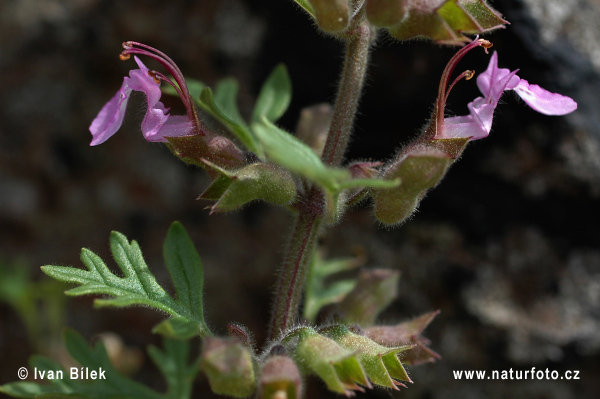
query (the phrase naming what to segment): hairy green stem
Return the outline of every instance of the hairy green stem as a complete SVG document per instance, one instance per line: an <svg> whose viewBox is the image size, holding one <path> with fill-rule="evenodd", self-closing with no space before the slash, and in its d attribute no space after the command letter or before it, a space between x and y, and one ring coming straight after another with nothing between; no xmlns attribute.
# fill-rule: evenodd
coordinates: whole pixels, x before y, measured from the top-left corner
<svg viewBox="0 0 600 399"><path fill-rule="evenodd" d="M279 272L268 338L275 339L292 326L296 320L309 263L318 238L325 207L323 195L319 189L313 186L297 203L298 212L282 267ZM372 31L362 14L348 32L344 66L341 76L331 124L322 159L328 165L336 166L341 164L351 133L368 63L368 51L372 36Z"/></svg>
<svg viewBox="0 0 600 399"><path fill-rule="evenodd" d="M372 31L367 21L362 21L350 33L346 48L345 62L340 81L331 123L322 158L327 165L336 166L341 164L351 134L368 64L368 58L369 48L372 37Z"/></svg>
<svg viewBox="0 0 600 399"><path fill-rule="evenodd" d="M283 332L292 326L296 318L308 267L317 239L322 218L322 208L319 204L312 209L302 208L296 216L295 225L279 275L276 290L275 300L269 333L269 339L276 338ZM314 197L313 201L322 201L322 197L317 190L311 190L313 194L308 197Z"/></svg>

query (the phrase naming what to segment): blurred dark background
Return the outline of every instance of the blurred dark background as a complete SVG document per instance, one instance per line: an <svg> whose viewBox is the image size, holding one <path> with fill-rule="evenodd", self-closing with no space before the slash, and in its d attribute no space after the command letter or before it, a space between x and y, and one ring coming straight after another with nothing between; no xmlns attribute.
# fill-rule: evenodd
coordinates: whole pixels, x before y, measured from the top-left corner
<svg viewBox="0 0 600 399"><path fill-rule="evenodd" d="M0 262L4 285L17 286L15 274L28 273L36 288L50 280L38 270L44 264L80 266L79 250L87 246L109 262L108 235L114 229L139 242L157 278L168 285L168 276L162 262L162 241L172 220L182 220L204 260L206 314L215 331L225 333L228 321L243 323L263 341L276 268L283 251L289 218L284 210L256 203L234 214L208 216L207 203L194 200L210 182L204 172L178 162L164 146L144 142L139 127L145 109L141 96L132 99L124 127L106 143L90 149L88 126L104 103L113 96L133 63L118 61L121 41L134 40L149 44L172 56L185 74L211 84L231 75L240 81L240 108L248 115L262 81L277 63L286 62L294 85L293 104L281 122L292 131L302 107L333 100L342 56L342 43L319 34L293 1L263 0L186 1L4 0L0 5ZM472 143L440 187L429 194L412 220L400 229L389 230L378 225L368 205L352 211L321 239L328 256L347 256L360 247L368 256L367 267L390 267L402 271L398 298L381 319L390 323L439 308L442 313L426 332L443 361L409 369L415 384L398 394L376 389L368 397L439 398L593 398L600 392L597 374L600 367L600 115L600 0L497 0L492 3L512 24L485 37L493 41L502 67L520 69L519 76L548 89L574 97L580 110L564 118L538 115L510 93L504 96L490 138ZM372 54L372 63L348 159L388 159L400 145L409 141L430 115L442 68L456 50L421 41L400 44L381 34ZM161 341L148 332L164 316L143 308L92 310L92 298L69 298L64 305L46 298L31 308L39 312L37 333L27 336L25 322L5 299L0 305L0 383L17 380L17 370L33 352L60 353L50 336L57 328L44 321L49 309L64 309L64 323L92 340L103 332L118 333L141 367L134 377L160 390L165 386L142 350ZM451 370L532 369L580 370L579 381L456 381ZM448 109L458 115L467 113L466 104L479 94L473 81L460 83L450 97ZM463 59L460 68L483 71L489 58L476 50ZM199 378L194 397L210 397L204 377ZM314 383L307 397L321 397L319 382ZM183 112L177 101L167 101L174 114Z"/></svg>

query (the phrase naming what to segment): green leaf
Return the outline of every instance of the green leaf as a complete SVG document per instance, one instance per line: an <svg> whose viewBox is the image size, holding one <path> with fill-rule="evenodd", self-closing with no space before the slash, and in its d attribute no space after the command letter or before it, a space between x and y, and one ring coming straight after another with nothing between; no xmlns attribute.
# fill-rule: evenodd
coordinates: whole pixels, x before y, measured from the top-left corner
<svg viewBox="0 0 600 399"><path fill-rule="evenodd" d="M338 185L339 189L362 188L374 188L378 189L391 188L398 187L401 183L401 179L397 178L388 180L380 178L357 178L341 182L340 181Z"/></svg>
<svg viewBox="0 0 600 399"><path fill-rule="evenodd" d="M330 260L323 260L318 252L316 252L312 258L306 284L306 289L304 299L304 317L311 322L315 322L317 314L324 306L342 301L347 294L353 290L356 285L356 280L340 280L326 285L326 281L335 274L357 268L364 263L364 258L360 256L355 257Z"/></svg>
<svg viewBox="0 0 600 399"><path fill-rule="evenodd" d="M182 224L178 222L173 222L169 229L163 247L163 255L177 294L177 300L187 308L191 310L194 320L203 320L203 302L202 298L203 282L203 268L201 260L191 240Z"/></svg>
<svg viewBox="0 0 600 399"><path fill-rule="evenodd" d="M325 306L331 304L340 302L347 294L353 290L357 283L357 281L355 280L346 279L348 280L343 280L332 283L318 290L314 290L312 295L305 300L304 317L311 322L315 322L318 312Z"/></svg>
<svg viewBox="0 0 600 399"><path fill-rule="evenodd" d="M111 272L101 258L88 249L83 249L81 255L82 262L86 265L87 270L61 266L42 266L42 272L58 280L81 285L65 292L74 296L93 294L104 294L113 297L105 299L96 299L95 305L99 307L106 306L115 306L120 307L136 305L144 305L156 308L173 316L195 322L201 326L198 332L201 335L209 334L209 330L203 319L202 302L202 269L200 260L183 228L176 222L168 234L165 252L165 260L174 281L178 296L176 301L160 286L144 261L141 250L135 241L129 242L125 236L117 232L111 232L110 243L112 254L124 277L119 277Z"/></svg>
<svg viewBox="0 0 600 399"><path fill-rule="evenodd" d="M156 333L168 338L178 339L182 340L192 338L198 335L202 335L202 333L206 327L203 326L198 322L194 320L190 320L185 318L174 317L162 321L152 329L152 333Z"/></svg>
<svg viewBox="0 0 600 399"><path fill-rule="evenodd" d="M209 87L205 87L201 93L198 102L199 106L209 113L218 120L250 151L254 152L257 156L262 157L263 155L261 150L251 133L245 125L235 119L240 115L228 115L215 101L212 91Z"/></svg>
<svg viewBox="0 0 600 399"><path fill-rule="evenodd" d="M315 18L315 13L313 8L311 4L306 0L294 0L300 7L304 9L311 17Z"/></svg>
<svg viewBox="0 0 600 399"><path fill-rule="evenodd" d="M277 121L286 111L291 101L292 91L291 81L286 68L284 64L279 64L272 72L264 83L258 96L252 116L251 122L259 122L263 117L272 122Z"/></svg>
<svg viewBox="0 0 600 399"><path fill-rule="evenodd" d="M246 124L239 111L237 105L238 82L232 78L226 78L219 81L216 86L214 94L214 100L216 105L221 109L224 114L229 116L232 120L242 126L246 127Z"/></svg>
<svg viewBox="0 0 600 399"><path fill-rule="evenodd" d="M74 366L67 370L63 369L59 364L50 359L43 356L31 356L30 361L30 371L37 369L38 373L44 372L45 379L51 383L46 385L29 382L15 382L0 386L0 391L10 396L21 398L50 398L54 399L67 398L102 399L110 398L129 399L145 398L150 399L187 399L191 397L191 391L192 383L197 371L196 363L188 364L189 348L187 342L177 342L165 340L165 351L150 347L150 354L168 383L169 388L166 394L159 393L121 374L113 367L103 344L99 342L90 347L83 337L75 331L67 329L64 333L65 346L72 358L78 362L80 366ZM92 379L92 371L96 371L96 379ZM90 378L86 379L86 369ZM49 378L51 373L54 378Z"/></svg>
<svg viewBox="0 0 600 399"><path fill-rule="evenodd" d="M168 389L165 396L169 399L186 399L191 397L193 382L199 370L197 361L193 360L189 363L190 347L189 342L180 340L174 340L164 339L163 344L164 350L154 346L148 347L148 353L154 363L161 372L167 382Z"/></svg>
<svg viewBox="0 0 600 399"><path fill-rule="evenodd" d="M350 174L347 170L326 167L311 148L290 134L282 130L263 117L260 123L258 122L252 124L252 128L258 141L264 149L267 158L273 162L318 184L329 191L339 191L338 181L345 181L350 179Z"/></svg>

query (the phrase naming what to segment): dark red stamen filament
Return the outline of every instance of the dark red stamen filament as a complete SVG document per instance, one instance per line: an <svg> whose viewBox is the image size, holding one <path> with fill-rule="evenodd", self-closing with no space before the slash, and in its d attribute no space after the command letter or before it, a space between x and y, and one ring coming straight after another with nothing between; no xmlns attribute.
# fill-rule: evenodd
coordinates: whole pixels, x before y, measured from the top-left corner
<svg viewBox="0 0 600 399"><path fill-rule="evenodd" d="M131 54L147 56L155 60L165 67L173 77L176 83L175 84L163 74L153 71L151 76L156 79L157 78L170 84L175 88L183 103L190 119L197 121L196 112L184 78L182 73L173 60L162 52L144 44L132 41L123 42L124 51L120 55L120 59L125 60L129 58Z"/></svg>

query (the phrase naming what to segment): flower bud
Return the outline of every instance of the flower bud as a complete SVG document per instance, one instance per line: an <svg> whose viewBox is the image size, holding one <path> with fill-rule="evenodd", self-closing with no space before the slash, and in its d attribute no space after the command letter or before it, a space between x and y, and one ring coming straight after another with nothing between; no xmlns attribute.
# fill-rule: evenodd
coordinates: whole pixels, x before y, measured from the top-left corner
<svg viewBox="0 0 600 399"><path fill-rule="evenodd" d="M425 338L421 336L422 332L428 325L439 313L439 311L435 311L423 315L409 321L400 323L392 326L375 326L368 328L364 331L365 335L376 342L385 346L394 346L404 344L415 344L415 347L406 351L403 357L403 362L409 364L414 365L434 361L442 357L428 347L430 342Z"/></svg>
<svg viewBox="0 0 600 399"><path fill-rule="evenodd" d="M210 133L203 135L198 134L196 135L177 137L167 137L169 147L175 156L176 156L187 164L205 167L204 159L224 168L238 168L244 165L245 161L245 154L230 140L224 137Z"/></svg>
<svg viewBox="0 0 600 399"><path fill-rule="evenodd" d="M256 200L261 200L280 205L288 204L296 197L296 185L290 172L274 164L258 162L246 166L236 171L230 172L206 160L204 162L209 169L218 172L219 175L207 189L200 195L199 199L213 200L217 202L211 208L212 212L226 212L238 209L247 203Z"/></svg>
<svg viewBox="0 0 600 399"><path fill-rule="evenodd" d="M253 366L252 356L248 348L236 339L232 339L209 337L203 338L203 346L200 367L208 377L209 383L213 392L219 394L242 398L251 395L255 389L255 378Z"/></svg>
<svg viewBox="0 0 600 399"><path fill-rule="evenodd" d="M301 399L302 395L302 385L300 373L294 361L289 357L285 355L275 355L268 358L263 367L259 378L257 399L278 399L282 398L289 399Z"/></svg>
<svg viewBox="0 0 600 399"><path fill-rule="evenodd" d="M405 386L396 380L412 382L408 376L401 362L398 358L397 354L413 347L413 345L407 345L391 348L385 347L364 336L353 333L346 326L336 326L328 331L332 338L343 347L349 350L357 352L357 356L371 382L377 385L398 389L397 386Z"/></svg>
<svg viewBox="0 0 600 399"><path fill-rule="evenodd" d="M307 370L316 374L324 381L330 390L350 396L353 390L362 390L361 385L371 388L371 386L360 363L356 357L355 352L344 348L331 339L319 334L314 330L310 328L305 328L301 333L299 337L295 352L295 357L299 365Z"/></svg>
<svg viewBox="0 0 600 399"><path fill-rule="evenodd" d="M400 23L406 15L409 8L406 0L368 0L366 7L367 17L371 23L372 23L376 26L385 27L389 27Z"/></svg>
<svg viewBox="0 0 600 399"><path fill-rule="evenodd" d="M318 26L326 32L339 32L345 30L348 26L350 17L349 13L348 0L309 0L310 4L313 6Z"/></svg>
<svg viewBox="0 0 600 399"><path fill-rule="evenodd" d="M314 150L317 155L321 157L325 144L331 122L333 110L331 105L326 103L322 103L302 109L300 115L296 131L297 137Z"/></svg>
<svg viewBox="0 0 600 399"><path fill-rule="evenodd" d="M397 294L397 287L400 274L398 271L383 269L375 269L371 270L363 270L360 275L355 287L343 300L339 305L340 311L345 322L358 324L364 327L373 324L378 314L394 300Z"/></svg>

